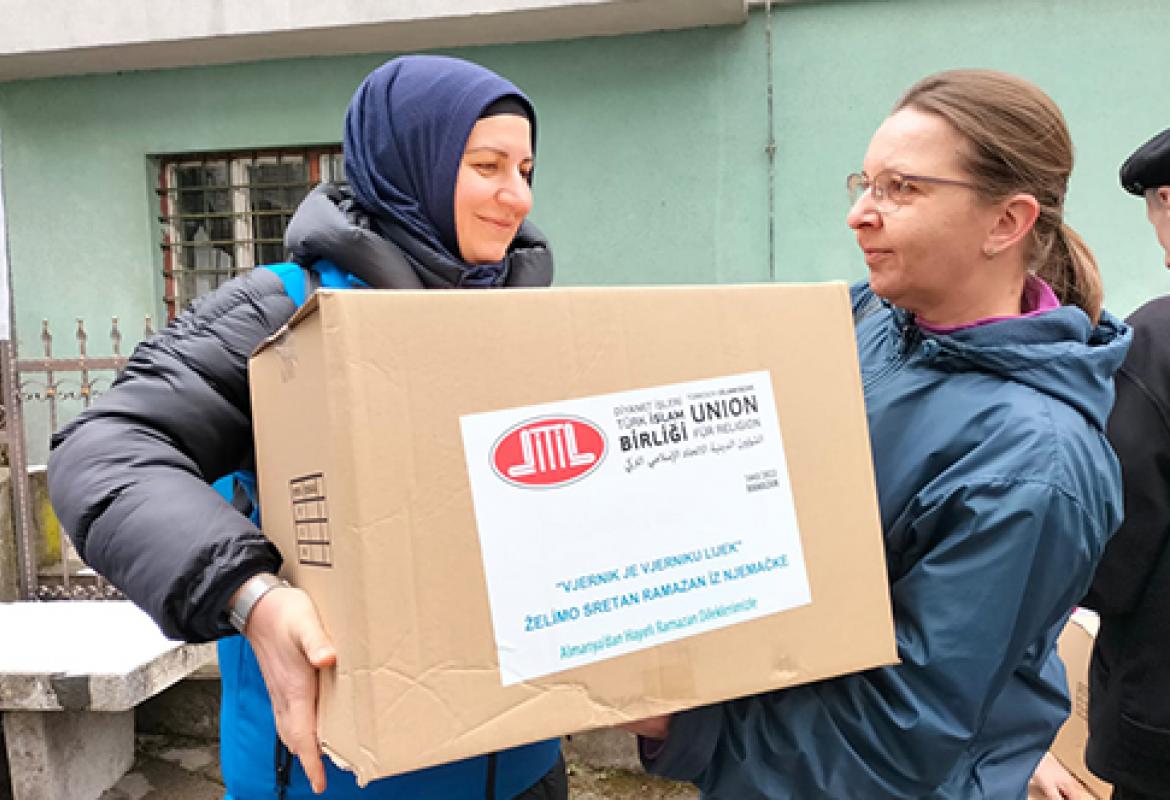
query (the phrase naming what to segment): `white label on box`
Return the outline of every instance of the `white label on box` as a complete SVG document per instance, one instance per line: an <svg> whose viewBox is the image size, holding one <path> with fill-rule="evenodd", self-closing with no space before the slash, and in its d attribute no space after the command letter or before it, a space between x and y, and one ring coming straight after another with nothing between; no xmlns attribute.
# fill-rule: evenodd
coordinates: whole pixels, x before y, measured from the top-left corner
<svg viewBox="0 0 1170 800"><path fill-rule="evenodd" d="M461 423L503 684L510 685L807 604L811 600L770 376L765 371L464 416Z"/></svg>

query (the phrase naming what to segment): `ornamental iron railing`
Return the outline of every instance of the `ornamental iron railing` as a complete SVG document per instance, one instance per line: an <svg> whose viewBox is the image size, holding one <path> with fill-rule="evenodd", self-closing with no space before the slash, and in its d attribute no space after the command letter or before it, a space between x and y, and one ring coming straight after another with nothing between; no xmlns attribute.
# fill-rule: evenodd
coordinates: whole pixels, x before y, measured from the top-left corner
<svg viewBox="0 0 1170 800"><path fill-rule="evenodd" d="M108 334L109 354L95 355L90 352L90 336L83 319L77 319L73 334L77 347L76 357L57 357L53 351L54 335L47 320L43 320L40 334L41 356L33 358L20 358L11 342L0 342L0 363L3 367L3 405L0 409L0 444L6 457L12 485L12 527L15 537L19 592L25 600L95 599L117 599L121 593L82 562L49 506L44 468L29 469L25 436L25 412L35 406L46 415L50 432L58 431L68 410L88 408L101 393L109 389L129 359L122 352L123 334L117 317L113 317ZM143 334L146 338L154 334L151 317L146 316Z"/></svg>

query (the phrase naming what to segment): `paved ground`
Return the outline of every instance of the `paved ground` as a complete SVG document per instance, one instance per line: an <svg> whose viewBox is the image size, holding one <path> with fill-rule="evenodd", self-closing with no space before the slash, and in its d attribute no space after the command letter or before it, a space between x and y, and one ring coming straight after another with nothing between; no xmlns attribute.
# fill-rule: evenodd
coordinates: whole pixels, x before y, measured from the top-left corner
<svg viewBox="0 0 1170 800"><path fill-rule="evenodd" d="M140 735L138 739L138 751L136 763L117 785L103 794L101 800L204 800L222 800L224 790L220 774L217 744L204 740L193 740L157 735Z"/></svg>
<svg viewBox="0 0 1170 800"><path fill-rule="evenodd" d="M206 741L159 735L141 735L138 739L138 758L132 770L113 788L103 794L101 800L222 800L223 792L216 744ZM571 800L695 800L699 796L691 787L657 780L635 772L622 769L601 769L570 761Z"/></svg>
<svg viewBox="0 0 1170 800"><path fill-rule="evenodd" d="M223 792L216 744L205 739L193 739L164 735L140 735L138 739L138 756L133 768L117 785L102 795L101 800L222 800ZM697 800L698 794L692 787L653 779L633 770L595 767L577 759L571 746L567 751L569 755L570 793L572 800ZM5 771L0 771L0 800L10 800ZM1029 793L1030 800L1040 800L1040 794ZM1085 791L1083 800L1093 797Z"/></svg>

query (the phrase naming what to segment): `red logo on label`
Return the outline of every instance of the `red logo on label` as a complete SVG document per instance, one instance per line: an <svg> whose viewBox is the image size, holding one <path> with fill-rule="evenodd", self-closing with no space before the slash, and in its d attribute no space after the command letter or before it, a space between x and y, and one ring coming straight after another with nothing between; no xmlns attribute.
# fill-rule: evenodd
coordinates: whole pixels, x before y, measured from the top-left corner
<svg viewBox="0 0 1170 800"><path fill-rule="evenodd" d="M606 451L606 437L596 425L583 419L570 417L548 417L526 421L508 430L494 445L490 458L496 473L507 482L524 487L541 488L553 488L578 480L597 468L604 458Z"/></svg>

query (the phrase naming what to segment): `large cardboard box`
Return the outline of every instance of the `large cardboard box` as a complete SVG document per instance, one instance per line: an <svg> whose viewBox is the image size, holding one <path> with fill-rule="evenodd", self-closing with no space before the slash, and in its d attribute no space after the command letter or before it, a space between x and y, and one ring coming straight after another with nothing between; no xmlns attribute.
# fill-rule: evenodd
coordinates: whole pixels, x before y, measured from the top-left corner
<svg viewBox="0 0 1170 800"><path fill-rule="evenodd" d="M1085 762L1085 750L1088 737L1088 713L1089 667L1095 638L1099 625L1099 618L1095 613L1086 609L1078 609L1068 621L1058 640L1058 651L1065 664L1072 707L1070 715L1058 733L1050 750L1068 771L1080 780L1095 797L1104 800L1112 795L1112 786L1090 772Z"/></svg>
<svg viewBox="0 0 1170 800"><path fill-rule="evenodd" d="M319 731L325 750L364 781L557 735L615 724L891 663L896 659L881 536L847 289L844 284L423 292L320 291L250 363L264 529L286 556L286 575L312 595L339 653L337 668L322 676Z"/></svg>

